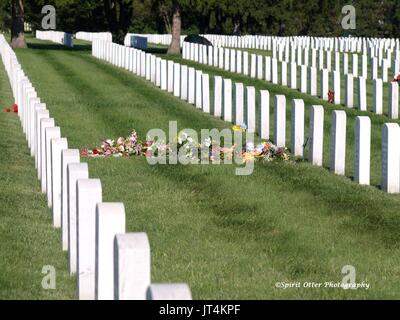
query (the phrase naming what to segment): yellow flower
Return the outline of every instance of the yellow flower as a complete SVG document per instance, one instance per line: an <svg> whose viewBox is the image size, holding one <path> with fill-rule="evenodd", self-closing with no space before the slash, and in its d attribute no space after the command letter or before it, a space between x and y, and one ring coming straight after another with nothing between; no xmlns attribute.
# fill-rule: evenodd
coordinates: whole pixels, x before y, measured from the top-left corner
<svg viewBox="0 0 400 320"><path fill-rule="evenodd" d="M232 128L233 131L241 131L243 130L239 127L241 126L236 125L235 124Z"/></svg>
<svg viewBox="0 0 400 320"><path fill-rule="evenodd" d="M249 162L254 161L254 155L253 153L245 152L244 154L243 152L242 160L243 158L243 163L245 163Z"/></svg>

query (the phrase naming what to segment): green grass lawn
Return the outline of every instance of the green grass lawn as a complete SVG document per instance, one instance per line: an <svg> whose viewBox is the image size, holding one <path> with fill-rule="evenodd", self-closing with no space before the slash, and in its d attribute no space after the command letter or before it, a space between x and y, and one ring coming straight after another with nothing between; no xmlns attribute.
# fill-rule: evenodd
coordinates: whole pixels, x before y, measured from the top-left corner
<svg viewBox="0 0 400 320"><path fill-rule="evenodd" d="M58 231L53 230L51 212L47 206L46 198L41 192L36 176L34 160L30 154L17 114L13 113L6 113L5 109L14 103L7 76L2 63L0 61L0 150L0 209L0 299L74 299L75 285L75 277L70 277L67 271L67 256L61 251L61 242ZM42 288L42 279L47 274L42 274L42 268L48 265L54 266L56 273L56 290L46 290Z"/></svg>
<svg viewBox="0 0 400 320"><path fill-rule="evenodd" d="M351 181L354 118L359 112L348 110L348 177L337 177L324 168L313 167L306 163L280 163L258 164L251 176L235 176L233 166L197 166L167 165L149 166L144 158L116 159L88 159L90 176L102 180L104 201L123 201L126 207L128 231L144 231L148 233L152 252L152 282L188 282L196 299L297 299L330 299L399 298L400 288L396 282L400 272L399 256L400 196L387 194L379 190L380 162L380 126L387 120L383 117L372 117L373 125L372 175L375 186L367 187L359 186ZM93 147L99 145L99 139L127 135L134 127L142 137L152 128L168 129L168 120L177 120L180 128L190 127L194 129L231 127L227 123L203 113L192 106L155 87L151 83L90 56L90 47L83 45L70 49L46 42L29 39L30 50L17 50L17 56L58 125L72 148ZM349 263L357 270L357 282L367 281L371 286L370 290L315 289L276 289L274 283L282 281L341 282L341 268ZM260 89L269 89L272 96L278 93L287 95L288 104L293 97L303 97L307 107L321 101L291 90L205 66L195 65L212 75L218 74ZM333 106L325 104L326 119L325 168L328 160L330 117ZM31 183L38 189L38 182L31 178ZM43 208L43 215L49 211Z"/></svg>

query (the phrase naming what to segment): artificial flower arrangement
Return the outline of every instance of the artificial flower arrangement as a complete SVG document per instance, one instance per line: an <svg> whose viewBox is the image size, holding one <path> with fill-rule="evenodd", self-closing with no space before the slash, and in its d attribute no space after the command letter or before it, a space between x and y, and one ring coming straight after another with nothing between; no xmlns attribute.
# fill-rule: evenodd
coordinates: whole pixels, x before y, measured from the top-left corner
<svg viewBox="0 0 400 320"><path fill-rule="evenodd" d="M12 109L10 108L7 108L4 110L8 113L12 112L10 111L13 110L14 113L18 113L18 108L17 104L13 104Z"/></svg>
<svg viewBox="0 0 400 320"><path fill-rule="evenodd" d="M393 79L392 82L400 82L400 73L397 73Z"/></svg>
<svg viewBox="0 0 400 320"><path fill-rule="evenodd" d="M81 151L81 155L95 157L126 157L135 156L156 157L163 153L167 155L174 149L182 157L192 162L200 162L200 158L209 160L212 162L227 159L233 159L233 157L239 157L243 163L247 162L260 160L269 162L276 160L281 160L285 161L290 160L290 155L287 148L281 148L268 141L256 145L252 142L248 142L244 145L239 147L235 145L228 147L222 147L215 143L209 138L205 139L202 143L197 142L185 132L181 131L176 138L174 143L167 144L159 141L143 141L139 140L136 131L132 131L129 137L125 138L121 137L116 140L107 139L103 141L101 146L92 150L84 149ZM245 132L246 128L244 124L241 126L233 126L232 130Z"/></svg>
<svg viewBox="0 0 400 320"><path fill-rule="evenodd" d="M333 90L329 90L328 93L328 102L330 103L334 103L335 97L335 92Z"/></svg>

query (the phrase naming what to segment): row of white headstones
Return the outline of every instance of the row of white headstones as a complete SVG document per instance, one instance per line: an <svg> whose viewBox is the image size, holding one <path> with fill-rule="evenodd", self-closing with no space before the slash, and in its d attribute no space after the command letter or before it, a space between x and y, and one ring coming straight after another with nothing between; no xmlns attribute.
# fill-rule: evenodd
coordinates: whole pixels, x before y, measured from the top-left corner
<svg viewBox="0 0 400 320"><path fill-rule="evenodd" d="M358 78L360 61L361 63L361 73L360 77L367 79L376 80L377 92L382 86L382 82L389 82L400 70L400 50L395 50L395 55L392 59L392 46L396 47L399 42L389 39L376 43L368 39L369 48L365 39L361 40L350 40L359 43L366 42L363 46L361 58L357 53L352 53L352 67L350 73L349 64L349 53L337 50L324 49L329 46L320 44L325 41L329 44L331 39L324 39L318 40L318 48L290 41L286 38L263 37L260 39L266 39L265 44L265 48L272 51L272 59L277 59L276 63L280 63L285 73L287 72L289 63L291 63L291 72L294 64L313 68L318 68L316 71L343 72L337 76L341 78L348 75ZM248 53L225 47L225 49L217 45L214 48L210 46L204 50L200 44L200 52L196 52L192 46L181 38L181 44L183 48L184 57L187 52L186 58L201 63L202 58L207 59L207 55L211 59L217 60L223 56L224 64L229 65L229 60L234 60L230 69L235 69L237 60L237 68L244 71L248 70ZM141 35L147 37L149 43L166 44L169 38L164 35ZM251 54L251 64L263 64L263 55L259 55ZM220 44L219 38L223 39L231 36L222 36L212 35L208 37L215 44ZM270 65L271 58L266 57L265 65ZM371 64L370 72L368 74L368 64L369 60ZM392 68L392 72L393 76L389 76L389 68ZM287 75L283 75L282 82L286 81ZM334 57L334 65L332 70L332 57ZM343 60L342 71L339 65ZM241 39L240 37L232 37L232 39ZM125 45L130 46L126 39ZM244 37L243 39L252 39L249 37ZM377 78L380 73L382 78ZM252 73L250 74L255 77L256 75ZM240 64L244 63L243 68ZM327 96L327 92L323 95ZM380 97L378 93L377 98Z"/></svg>
<svg viewBox="0 0 400 320"><path fill-rule="evenodd" d="M311 37L307 36L287 37L265 36L260 35L232 36L226 35L206 34L201 36L205 36L215 47L221 47L251 49L277 51L281 53L287 51L306 50L310 51L314 50L329 52L332 56L336 53L360 53L371 58L376 57L380 67L385 59L390 61L394 52L395 54L395 59L400 61L400 40L384 38L380 39L373 38L357 37L336 38L331 37L327 38ZM125 45L130 46L130 38L133 34L147 38L149 43L168 45L171 43L172 36L169 34L136 34L128 33L125 38ZM182 46L185 37L184 35L179 38Z"/></svg>
<svg viewBox="0 0 400 320"><path fill-rule="evenodd" d="M208 46L184 42L182 56L185 59L215 67L234 73L239 73L254 78L261 79L295 89L299 88L301 93L307 93L313 96L320 96L323 100L328 100L328 93L331 87L334 92L334 103L339 105L342 101L341 96L341 88L342 74L338 71L331 72L327 69L323 68L319 70L314 66L300 65L300 89L298 85L298 64L291 62L289 67L288 63L269 56L250 54L246 51L224 48ZM361 111L367 111L367 82L365 77L356 77L349 73L345 75L345 82L344 105L350 108L355 107L354 98L354 80L357 79L358 91L357 107ZM397 119L399 106L399 87L398 82L389 82L388 116L392 119ZM383 113L383 79L375 79L373 82L373 113L380 115ZM317 92L318 71L319 72L320 88L320 93ZM368 67L363 62L363 66ZM339 65L335 67L339 70Z"/></svg>
<svg viewBox="0 0 400 320"><path fill-rule="evenodd" d="M155 300L184 299L191 299L191 292L187 284L151 284L151 262L149 241L146 233L125 233L125 209L123 203L106 203L102 201L102 187L100 179L90 179L87 163L81 162L79 149L69 149L67 138L62 137L60 127L56 126L55 119L51 117L45 103L42 103L35 89L22 69L15 54L6 41L3 35L0 35L0 53L8 75L15 100L18 106L18 113L30 150L31 156L35 158L35 165L42 192L47 194L48 207L52 209L53 226L61 229L61 250L68 251L70 275L77 274L77 294L79 299L116 299L120 300L131 299L151 299Z"/></svg>
<svg viewBox="0 0 400 320"><path fill-rule="evenodd" d="M51 31L53 30L46 31L36 30L35 35L37 39L41 40L45 40L64 45L68 47L73 47L73 36L72 34L60 31Z"/></svg>
<svg viewBox="0 0 400 320"><path fill-rule="evenodd" d="M227 122L239 124L246 123L248 132L256 132L256 93L254 87L246 87L246 114L244 106L245 97L243 84L235 83L234 102L232 98L232 80L216 76L214 80L214 97L210 97L210 86L208 74L204 74L199 70L164 59L143 51L104 41L94 41L92 52L93 56L130 71L134 74L151 81L154 85L195 106L207 113L213 112L214 116L222 118ZM396 140L400 137L400 128L398 124L388 123L383 125L382 134L382 190L391 193L400 193L400 146ZM355 171L354 178L357 183L364 185L370 185L371 119L367 116L360 116L356 118L355 135ZM335 110L332 116L330 168L333 172L339 175L345 175L346 135L346 125L347 119L346 112L342 110ZM313 165L322 166L323 156L324 116L324 106L316 105L311 107L310 116L310 142L308 159ZM304 157L304 101L300 99L294 99L292 103L291 118L291 149L294 155ZM279 147L286 147L286 97L282 95L276 95L274 101L274 142ZM266 90L260 90L259 95L259 135L264 139L269 140L270 104L270 93ZM210 107L210 100L213 100L213 111Z"/></svg>
<svg viewBox="0 0 400 320"><path fill-rule="evenodd" d="M99 40L108 41L112 42L112 36L111 32L88 32L80 31L75 34L75 38L79 40L82 40L91 42L95 40Z"/></svg>
<svg viewBox="0 0 400 320"><path fill-rule="evenodd" d="M400 39L395 39L383 38L379 39L375 38L355 37L321 37L299 36L280 37L278 36L254 35L235 36L229 35L207 34L200 34L214 45L212 46L235 48L266 50L272 50L274 45L283 45L296 48L323 49L329 51L333 51L359 53L367 54L368 50L374 50L376 56L379 56L381 52L389 50L394 51L400 50ZM134 35L146 37L150 43L169 45L172 39L171 34L152 34L128 33L126 36L127 46L130 42L130 37ZM185 35L182 35L180 39L181 43L184 41Z"/></svg>
<svg viewBox="0 0 400 320"><path fill-rule="evenodd" d="M264 50L272 50L274 46L282 46L298 48L321 49L328 51L339 52L361 53L366 55L371 50L371 56L375 56L382 57L384 51L400 51L400 40L392 38L382 38L350 37L341 38L339 37L321 37L299 36L282 37L257 35L234 36L226 35L207 34L203 36L209 40L214 46L236 48L242 48ZM151 38L157 40L154 36Z"/></svg>

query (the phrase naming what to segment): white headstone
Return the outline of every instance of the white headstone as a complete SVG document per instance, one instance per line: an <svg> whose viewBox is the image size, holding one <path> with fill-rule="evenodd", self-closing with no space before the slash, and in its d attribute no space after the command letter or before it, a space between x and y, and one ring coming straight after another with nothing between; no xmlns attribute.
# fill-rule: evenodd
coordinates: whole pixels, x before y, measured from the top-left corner
<svg viewBox="0 0 400 320"><path fill-rule="evenodd" d="M224 51L224 69L225 71L229 71L230 65L230 50L229 48L225 48Z"/></svg>
<svg viewBox="0 0 400 320"><path fill-rule="evenodd" d="M330 151L330 170L339 175L344 175L345 173L346 142L346 112L342 110L335 110L332 114L331 140Z"/></svg>
<svg viewBox="0 0 400 320"><path fill-rule="evenodd" d="M168 60L167 63L167 70L168 68L167 75L167 91L171 93L173 93L174 85L174 63L172 60Z"/></svg>
<svg viewBox="0 0 400 320"><path fill-rule="evenodd" d="M51 139L58 138L62 137L61 136L60 129L59 127L49 127L45 129L45 151L46 157L45 155L46 166L45 164L46 172L46 185L47 199L48 207L52 209L52 174L51 151Z"/></svg>
<svg viewBox="0 0 400 320"><path fill-rule="evenodd" d="M368 57L366 55L362 55L362 72L361 76L366 79L368 76Z"/></svg>
<svg viewBox="0 0 400 320"><path fill-rule="evenodd" d="M209 75L207 74L202 74L202 107L204 112L209 113L210 113L210 92Z"/></svg>
<svg viewBox="0 0 400 320"><path fill-rule="evenodd" d="M324 115L324 111L323 106L317 105L316 107L315 105L311 107L310 122L310 138L309 157L309 161L314 165L318 166L322 166L323 162L323 143Z"/></svg>
<svg viewBox="0 0 400 320"><path fill-rule="evenodd" d="M126 234L120 234L116 235L114 242L114 300L145 300L148 288L151 283L151 274L150 270L151 266L150 246L146 233L130 233Z"/></svg>
<svg viewBox="0 0 400 320"><path fill-rule="evenodd" d="M309 70L309 81L308 86L309 94L313 96L316 96L317 94L317 69L312 67L310 67Z"/></svg>
<svg viewBox="0 0 400 320"><path fill-rule="evenodd" d="M307 69L308 67L304 65L301 65L301 78L300 91L303 93L307 93Z"/></svg>
<svg viewBox="0 0 400 320"><path fill-rule="evenodd" d="M358 77L358 54L353 54L353 64L352 73L354 77Z"/></svg>
<svg viewBox="0 0 400 320"><path fill-rule="evenodd" d="M271 59L271 67L272 83L274 84L278 84L278 63L277 59Z"/></svg>
<svg viewBox="0 0 400 320"><path fill-rule="evenodd" d="M234 90L235 91L234 98L235 123L237 125L242 125L244 122L244 87L242 83L235 83Z"/></svg>
<svg viewBox="0 0 400 320"><path fill-rule="evenodd" d="M356 116L355 137L355 163L354 178L356 182L362 185L370 185L370 155L371 133L371 121L369 117L365 116Z"/></svg>
<svg viewBox="0 0 400 320"><path fill-rule="evenodd" d="M267 81L271 81L272 79L272 74L271 57L269 56L265 56L265 72L264 79Z"/></svg>
<svg viewBox="0 0 400 320"><path fill-rule="evenodd" d="M36 154L35 161L35 168L37 169L37 173L38 179L41 179L40 171L41 161L41 145L42 141L41 134L41 120L44 119L48 119L49 117L49 111L47 110L38 110L36 114L36 130L37 128L36 137L36 142L35 147L36 149L35 154ZM51 125L54 126L54 123Z"/></svg>
<svg viewBox="0 0 400 320"><path fill-rule="evenodd" d="M54 127L55 123L53 118L43 118L40 122L40 130L41 134L40 139L41 140L40 145L40 159L41 157L40 165L38 162L38 172L40 176L42 193L46 193L47 189L47 179L46 173L47 175L46 164L46 144L45 131L47 128Z"/></svg>
<svg viewBox="0 0 400 320"><path fill-rule="evenodd" d="M366 78L360 77L358 79L358 109L361 111L366 111L367 109L367 102L366 83Z"/></svg>
<svg viewBox="0 0 400 320"><path fill-rule="evenodd" d="M343 74L346 74L344 75L348 74L348 55L347 53L343 53Z"/></svg>
<svg viewBox="0 0 400 320"><path fill-rule="evenodd" d="M259 103L260 103L259 110L260 114L259 133L260 137L263 139L269 140L270 126L269 121L270 123L270 95L268 90L260 90L260 94Z"/></svg>
<svg viewBox="0 0 400 320"><path fill-rule="evenodd" d="M180 71L181 73L181 67L179 63L174 63L174 79L173 86L174 84L173 91L173 95L176 97L180 97L181 81L181 76Z"/></svg>
<svg viewBox="0 0 400 320"><path fill-rule="evenodd" d="M191 67L187 70L189 71L188 90L188 102L192 104L195 104L196 90L196 80L195 69Z"/></svg>
<svg viewBox="0 0 400 320"><path fill-rule="evenodd" d="M291 89L297 89L297 64L293 62L291 62L290 65L290 85Z"/></svg>
<svg viewBox="0 0 400 320"><path fill-rule="evenodd" d="M180 96L182 100L188 100L188 67L184 65L182 65L181 68L181 88L180 92L181 96Z"/></svg>
<svg viewBox="0 0 400 320"><path fill-rule="evenodd" d="M213 104L214 112L214 116L219 117L221 117L222 113L222 77L220 76L215 76L214 79L214 106Z"/></svg>
<svg viewBox="0 0 400 320"><path fill-rule="evenodd" d="M161 89L165 91L166 91L168 87L167 74L167 64L166 60L162 59L161 62Z"/></svg>
<svg viewBox="0 0 400 320"><path fill-rule="evenodd" d="M232 122L232 83L230 79L223 79L223 87L224 93L223 97L224 103L223 102L224 112L223 110L224 116L224 120L228 122Z"/></svg>
<svg viewBox="0 0 400 320"><path fill-rule="evenodd" d="M68 164L73 163L80 163L80 157L79 150L75 149L69 149L65 150L62 150L61 158L62 170L61 181L62 179L61 200L62 205L61 210L61 226L62 250L67 251L69 247L68 230L69 232L69 213L68 184L68 179L67 168Z"/></svg>
<svg viewBox="0 0 400 320"><path fill-rule="evenodd" d="M68 143L66 138L55 138L50 140L51 158L51 176L52 180L51 187L52 211L53 219L53 227L57 228L61 228L61 221L62 201L61 197L62 189L62 151L68 149Z"/></svg>
<svg viewBox="0 0 400 320"><path fill-rule="evenodd" d="M286 143L286 97L283 95L276 95L275 98L274 130L274 134L275 144L279 147L285 147Z"/></svg>
<svg viewBox="0 0 400 320"><path fill-rule="evenodd" d="M187 284L151 284L147 291L147 300L180 300L178 301L187 300L192 300L191 290Z"/></svg>
<svg viewBox="0 0 400 320"><path fill-rule="evenodd" d="M247 51L244 51L243 54L243 74L245 75L249 75L249 56Z"/></svg>
<svg viewBox="0 0 400 320"><path fill-rule="evenodd" d="M354 78L352 74L349 74L345 75L345 105L349 108L353 108L354 106Z"/></svg>
<svg viewBox="0 0 400 320"><path fill-rule="evenodd" d="M335 71L332 72L332 77L334 96L334 103L336 104L340 104L341 102L341 82L340 73Z"/></svg>
<svg viewBox="0 0 400 320"><path fill-rule="evenodd" d="M378 59L374 57L371 60L371 79L374 80L378 78Z"/></svg>
<svg viewBox="0 0 400 320"><path fill-rule="evenodd" d="M281 63L281 85L283 86L287 86L288 82L287 81L287 62L283 61Z"/></svg>
<svg viewBox="0 0 400 320"><path fill-rule="evenodd" d="M382 114L383 104L383 83L382 79L377 79L373 80L373 110L375 114L379 114L380 115Z"/></svg>
<svg viewBox="0 0 400 320"><path fill-rule="evenodd" d="M96 205L102 202L102 188L100 180L96 179L77 180L77 290L79 300L95 300L95 275L96 235Z"/></svg>
<svg viewBox="0 0 400 320"><path fill-rule="evenodd" d="M392 119L398 119L399 99L399 87L398 82L390 82L389 85L389 117Z"/></svg>
<svg viewBox="0 0 400 320"><path fill-rule="evenodd" d="M258 55L257 58L257 78L261 80L262 78L263 80L263 60L264 56L260 55Z"/></svg>
<svg viewBox="0 0 400 320"><path fill-rule="evenodd" d="M252 78L256 78L256 70L257 62L257 58L256 54L251 54L251 60L250 77Z"/></svg>
<svg viewBox="0 0 400 320"><path fill-rule="evenodd" d="M195 71L196 75L196 89L195 102L196 108L201 109L202 107L202 72L201 70L197 70Z"/></svg>
<svg viewBox="0 0 400 320"><path fill-rule="evenodd" d="M242 51L238 50L237 51L236 68L236 72L240 74L241 74L243 69L242 66Z"/></svg>
<svg viewBox="0 0 400 320"><path fill-rule="evenodd" d="M71 163L67 165L68 200L68 242L69 270L70 274L75 274L77 271L77 181L80 179L89 179L88 171L88 167L87 163Z"/></svg>
<svg viewBox="0 0 400 320"><path fill-rule="evenodd" d="M304 157L304 101L301 99L293 99L292 102L291 125L291 151L295 156Z"/></svg>
<svg viewBox="0 0 400 320"><path fill-rule="evenodd" d="M400 126L396 123L387 123L383 125L382 132L382 171L381 186L384 191L390 193L400 193L400 146L399 142L400 132Z"/></svg>
<svg viewBox="0 0 400 320"><path fill-rule="evenodd" d="M253 87L247 87L246 89L247 103L247 131L251 133L257 132L256 131L256 124L255 113L256 115L255 88Z"/></svg>
<svg viewBox="0 0 400 320"><path fill-rule="evenodd" d="M156 86L161 88L161 58L157 57L156 60Z"/></svg>
<svg viewBox="0 0 400 320"><path fill-rule="evenodd" d="M320 81L321 81L320 87L321 93L320 91L320 96L322 99L327 101L328 100L329 82L329 72L327 69L323 69L320 71L321 77Z"/></svg>
<svg viewBox="0 0 400 320"><path fill-rule="evenodd" d="M230 72L236 72L236 51L235 49L231 49L230 52Z"/></svg>
<svg viewBox="0 0 400 320"><path fill-rule="evenodd" d="M125 209L123 203L98 203L96 210L96 244L95 277L95 294L96 300L114 300L114 241L116 235L125 233Z"/></svg>

